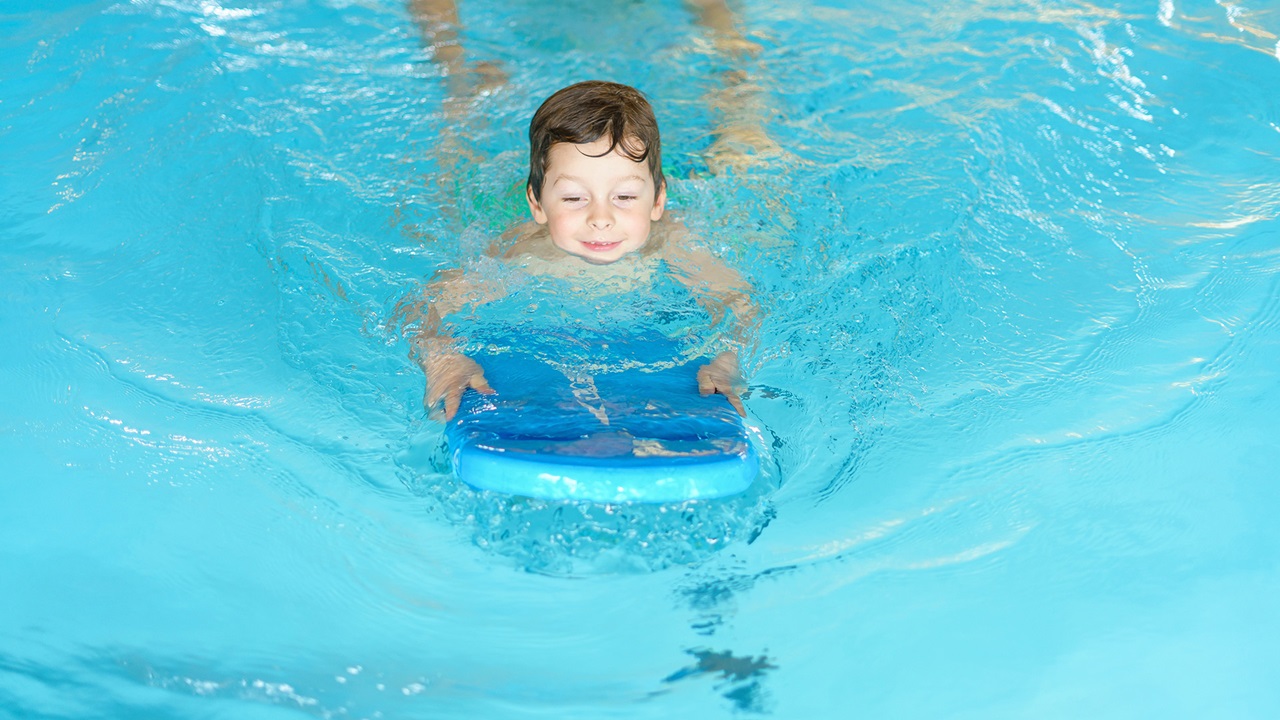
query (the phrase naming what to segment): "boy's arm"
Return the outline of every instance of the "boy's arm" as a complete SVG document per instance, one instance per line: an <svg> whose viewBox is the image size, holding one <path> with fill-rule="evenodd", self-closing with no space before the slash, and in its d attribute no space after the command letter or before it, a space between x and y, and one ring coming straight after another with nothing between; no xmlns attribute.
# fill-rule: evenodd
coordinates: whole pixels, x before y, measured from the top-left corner
<svg viewBox="0 0 1280 720"><path fill-rule="evenodd" d="M718 353L713 360L699 369L697 376L700 394L716 393L724 395L739 414L745 418L745 408L739 396L739 390L742 384L738 354L755 343L761 310L753 298L751 286L740 274L707 251L689 247L683 242L676 241L668 252L677 280L688 287L698 301L710 314L714 325L721 326L727 315L732 317L732 323L724 334L729 348Z"/></svg>
<svg viewBox="0 0 1280 720"><path fill-rule="evenodd" d="M728 316L732 318L732 324L728 327L725 338L734 350L744 350L754 344L761 315L760 309L753 296L754 289L737 271L706 250L688 246L684 238L676 237L667 252L676 280L687 287L694 295L699 303L710 315L714 325L720 326Z"/></svg>
<svg viewBox="0 0 1280 720"><path fill-rule="evenodd" d="M476 305L491 301L497 297L492 290L474 282L459 270L439 272L428 286L425 315L414 342L415 358L423 370L426 378L425 407L430 410L443 399L444 419L451 420L456 413L465 389L470 388L486 394L494 392L488 384L478 363L459 352L457 341L444 318L467 305Z"/></svg>

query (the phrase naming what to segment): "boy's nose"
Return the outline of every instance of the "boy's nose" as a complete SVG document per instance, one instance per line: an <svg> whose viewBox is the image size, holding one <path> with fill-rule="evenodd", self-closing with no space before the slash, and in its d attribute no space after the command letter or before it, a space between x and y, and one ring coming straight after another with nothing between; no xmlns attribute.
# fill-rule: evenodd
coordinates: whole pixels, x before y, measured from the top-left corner
<svg viewBox="0 0 1280 720"><path fill-rule="evenodd" d="M588 217L588 222L591 227L595 229L609 229L613 224L612 214L607 205L593 204L592 209Z"/></svg>

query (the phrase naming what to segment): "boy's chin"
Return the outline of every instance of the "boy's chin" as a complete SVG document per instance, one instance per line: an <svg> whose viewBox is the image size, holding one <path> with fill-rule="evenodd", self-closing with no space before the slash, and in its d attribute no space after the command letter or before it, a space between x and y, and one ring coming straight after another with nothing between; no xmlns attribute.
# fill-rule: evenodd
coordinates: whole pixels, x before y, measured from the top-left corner
<svg viewBox="0 0 1280 720"><path fill-rule="evenodd" d="M574 256L589 264L601 266L613 264L639 251L644 248L623 249L616 247L603 251L586 248L575 248L571 250L560 248L567 253Z"/></svg>
<svg viewBox="0 0 1280 720"><path fill-rule="evenodd" d="M600 266L603 266L613 264L617 262L628 254L623 254L616 257L607 257L584 255L578 255L578 257L589 264Z"/></svg>

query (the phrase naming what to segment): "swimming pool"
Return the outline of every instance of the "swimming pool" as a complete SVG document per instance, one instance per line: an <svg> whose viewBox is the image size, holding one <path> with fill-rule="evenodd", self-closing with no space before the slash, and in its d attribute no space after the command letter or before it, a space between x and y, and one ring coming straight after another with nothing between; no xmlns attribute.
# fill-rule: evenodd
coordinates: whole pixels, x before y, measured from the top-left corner
<svg viewBox="0 0 1280 720"><path fill-rule="evenodd" d="M462 38L477 73L451 85L400 2L65 1L57 7L12 0L0 7L0 282L6 350L0 354L0 718L224 718L1191 717L1273 717L1280 713L1278 592L1280 268L1280 21L1274 5L1198 2L793 5L753 0L733 5L753 52L717 44L680 3L482 2L461 6ZM517 215L529 113L563 83L599 76L637 85L651 95L663 127L673 204L757 285L766 314L747 407L769 470L745 497L657 507L558 505L478 494L442 472L440 430L422 415L422 375L409 359L396 309L436 269L454 264ZM724 164L715 152L726 87L781 150Z"/></svg>

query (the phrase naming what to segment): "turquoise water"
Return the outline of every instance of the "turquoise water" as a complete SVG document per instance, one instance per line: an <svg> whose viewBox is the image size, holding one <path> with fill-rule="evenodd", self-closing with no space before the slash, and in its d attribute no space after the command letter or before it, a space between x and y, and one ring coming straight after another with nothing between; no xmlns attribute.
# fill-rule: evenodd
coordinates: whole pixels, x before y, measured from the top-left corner
<svg viewBox="0 0 1280 720"><path fill-rule="evenodd" d="M1280 7L1203 1L798 5L750 0L732 5L755 53L725 52L679 3L481 2L461 7L468 57L498 66L506 79L480 88L446 80L403 5L379 0L221 4L215 0L0 4L0 429L0 718L178 718L1273 717L1279 714L1280 483L1280 373ZM519 199L528 115L556 87L592 76L633 83L650 94L662 121L673 205L757 286L765 313L747 406L767 471L744 497L652 507L550 504L476 493L449 476L397 309L435 270L465 262L522 211ZM724 85L779 148L723 169L714 144L726 110Z"/></svg>

